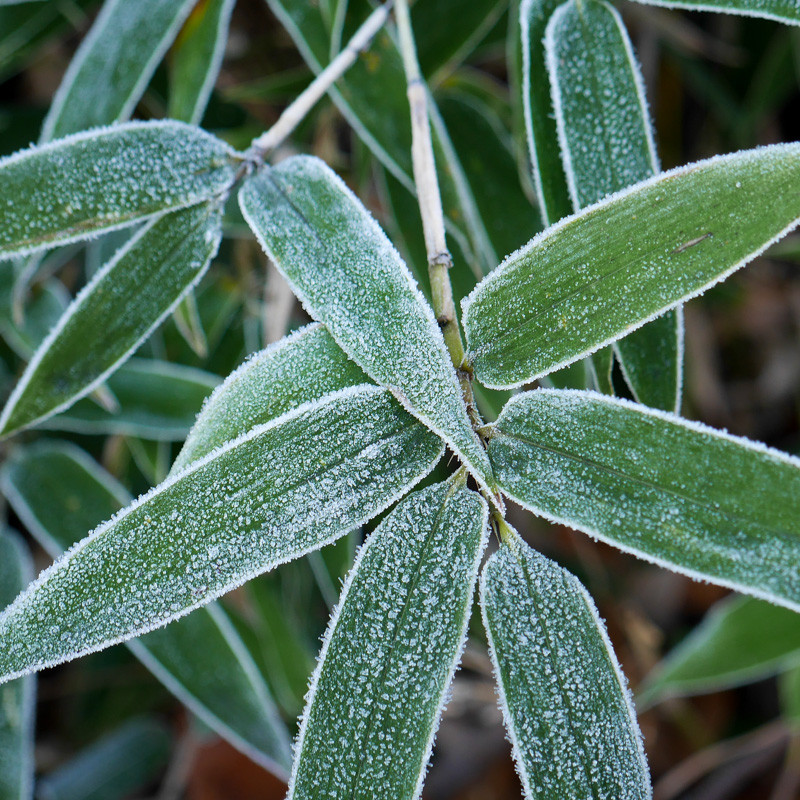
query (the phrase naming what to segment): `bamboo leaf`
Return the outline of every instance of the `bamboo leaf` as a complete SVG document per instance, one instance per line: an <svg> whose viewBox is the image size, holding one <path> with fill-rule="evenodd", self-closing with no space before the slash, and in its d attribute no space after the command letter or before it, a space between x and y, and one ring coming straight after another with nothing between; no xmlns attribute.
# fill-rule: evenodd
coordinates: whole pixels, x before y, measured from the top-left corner
<svg viewBox="0 0 800 800"><path fill-rule="evenodd" d="M90 237L98 233L123 227L160 213L201 203L227 191L234 181L239 157L224 143L199 129L173 122L123 124L74 135L40 147L34 147L0 160L0 189L5 200L0 205L0 259L48 248Z"/></svg>
<svg viewBox="0 0 800 800"><path fill-rule="evenodd" d="M217 251L221 235L221 210L217 204L203 204L158 218L141 230L99 271L79 294L37 351L16 387L0 417L0 434L7 434L59 412L90 392L131 355L204 273Z"/></svg>
<svg viewBox="0 0 800 800"><path fill-rule="evenodd" d="M247 181L239 194L244 215L266 252L286 278L310 315L324 323L339 346L375 381L391 389L403 406L444 439L485 484L492 485L491 469L483 447L472 430L454 368L434 315L395 248L363 205L322 161L308 157L293 157Z"/></svg>
<svg viewBox="0 0 800 800"><path fill-rule="evenodd" d="M475 582L487 531L487 507L482 498L454 480L413 493L382 522L359 553L325 638L300 731L288 798L342 798L388 796L400 800L418 797L445 697L464 644Z"/></svg>
<svg viewBox="0 0 800 800"><path fill-rule="evenodd" d="M138 0L132 3L127 0L106 0L98 17L73 58L55 95L43 127L41 141L49 141L96 126L127 119L144 91L154 71L169 47L196 0Z"/></svg>
<svg viewBox="0 0 800 800"><path fill-rule="evenodd" d="M652 176L660 171L641 75L622 19L612 7L601 0L570 0L555 10L546 30L545 49L563 162L574 210L578 210L611 194ZM636 399L645 404L671 411L679 410L682 378L683 319L680 308L652 322L616 343L616 350L625 377Z"/></svg>
<svg viewBox="0 0 800 800"><path fill-rule="evenodd" d="M302 404L318 400L326 394L368 382L368 378L357 365L346 356L323 326L314 323L252 356L217 388L203 408L172 468L172 473L179 471L216 448Z"/></svg>
<svg viewBox="0 0 800 800"><path fill-rule="evenodd" d="M174 695L214 730L251 758L279 775L287 775L291 761L288 734L281 721L269 691L252 658L223 610L213 603L169 625L126 643L132 651ZM0 470L0 487L14 510L27 529L54 559L83 538L87 532L131 502L127 490L80 448L65 442L40 441L30 447L17 449Z"/></svg>
<svg viewBox="0 0 800 800"><path fill-rule="evenodd" d="M33 756L35 709L35 677L22 677L0 687L0 800L29 800L33 794L34 765ZM10 529L0 529L0 609L5 608L33 577L33 563L21 538Z"/></svg>
<svg viewBox="0 0 800 800"><path fill-rule="evenodd" d="M88 435L116 435L133 436L159 442L184 440L205 400L220 382L219 377L202 370L159 360L132 358L106 379L105 385L119 406L111 410L105 409L92 399L87 397L77 402L67 410L44 420L38 427L48 430L64 431Z"/></svg>
<svg viewBox="0 0 800 800"><path fill-rule="evenodd" d="M645 4L663 6L670 8L682 8L699 11L708 11L752 17L759 17L794 25L800 24L800 4L795 0L665 0L636 0Z"/></svg>
<svg viewBox="0 0 800 800"><path fill-rule="evenodd" d="M441 441L401 409L386 390L367 386L350 389L302 407L223 446L160 485L95 530L46 571L0 617L0 674L6 679L94 651L148 631L190 612L262 572L326 545L383 511L433 468L444 450Z"/></svg>
<svg viewBox="0 0 800 800"><path fill-rule="evenodd" d="M800 144L770 146L718 157L669 171L603 200L541 233L483 280L463 303L467 346L478 380L493 388L514 388L540 377L606 345L721 280L752 259L795 226L800 216Z"/></svg>
<svg viewBox="0 0 800 800"><path fill-rule="evenodd" d="M235 0L202 0L195 7L177 38L169 58L170 86L168 116L194 124L200 123L220 68L227 40L229 23Z"/></svg>
<svg viewBox="0 0 800 800"><path fill-rule="evenodd" d="M586 392L542 390L515 395L498 418L489 450L501 489L524 506L550 520L576 528L642 558L696 578L700 578L792 608L800 608L800 521L797 504L787 503L785 498L800 496L800 460L739 437L735 437L667 413Z"/></svg>
<svg viewBox="0 0 800 800"><path fill-rule="evenodd" d="M664 658L648 677L638 694L638 704L650 706L668 697L691 695L719 691L765 678L800 664L800 619L796 612L750 597L733 596L715 605L698 626Z"/></svg>
<svg viewBox="0 0 800 800"><path fill-rule="evenodd" d="M643 800L652 796L640 734L624 678L592 598L573 575L531 549L515 535L490 558L481 576L480 599L504 717L527 800L578 797L590 799Z"/></svg>

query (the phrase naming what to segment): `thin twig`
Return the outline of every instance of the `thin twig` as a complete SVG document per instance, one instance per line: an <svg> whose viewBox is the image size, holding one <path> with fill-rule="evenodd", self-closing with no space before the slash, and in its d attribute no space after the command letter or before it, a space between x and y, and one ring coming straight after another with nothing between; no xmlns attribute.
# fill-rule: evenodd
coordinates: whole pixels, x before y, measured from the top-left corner
<svg viewBox="0 0 800 800"><path fill-rule="evenodd" d="M287 107L273 126L252 143L251 152L258 160L262 160L287 138L313 107L332 85L356 60L359 55L368 45L387 20L390 12L393 0L389 0L374 11L360 27L345 47L296 99Z"/></svg>

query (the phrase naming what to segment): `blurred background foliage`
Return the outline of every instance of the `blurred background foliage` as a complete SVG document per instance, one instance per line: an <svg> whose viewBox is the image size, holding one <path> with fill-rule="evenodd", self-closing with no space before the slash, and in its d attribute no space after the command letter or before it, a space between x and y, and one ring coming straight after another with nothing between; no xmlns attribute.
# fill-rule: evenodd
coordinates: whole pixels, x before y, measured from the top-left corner
<svg viewBox="0 0 800 800"><path fill-rule="evenodd" d="M659 800L674 798L791 800L800 796L800 617L785 611L765 627L762 614L736 608L724 631L706 616L727 594L592 542L588 538L511 511L512 521L537 548L576 573L596 599L640 706L642 729ZM22 435L21 442L57 437L83 448L135 496L164 478L206 394L249 354L308 321L231 207L222 250L190 303L155 333L101 391L47 422L47 429ZM196 800L283 797L284 785L205 729L121 646L40 674L38 694L36 762L41 798L187 797ZM418 0L413 9L421 62L450 141L450 158L459 165L483 225L477 227L444 192L452 224L453 280L458 294L539 230L516 90L516 5L503 0ZM629 29L643 70L663 168L755 145L800 139L800 29L768 21L625 4L618 6ZM747 268L686 307L686 416L800 454L800 234L793 234ZM416 204L407 188L406 111L402 74L394 74L381 36L340 88L351 113L383 138L389 156L379 162L331 100L320 103L281 152L311 152L321 157L346 179L381 221L427 291L423 242ZM310 559L280 569L225 598L225 607L269 685L292 732L327 618L362 531ZM222 68L202 124L237 147L246 148L314 76L305 59L320 58L319 43L309 39L303 53L272 10L280 3L237 0ZM100 5L96 0L49 0L0 8L0 156L36 142L51 98ZM504 735L479 624L475 626L438 738L426 799L519 798L520 792ZM50 253L26 275L12 274L0 284L0 384L6 396L30 355L77 291L121 240L111 237ZM156 71L135 112L140 119L167 115L174 48ZM346 39L362 16L364 3L337 4L319 0L308 5ZM47 495L56 514L84 516L88 527L101 520L66 484ZM674 671L653 672L663 657L693 632ZM499 404L489 392L480 400L489 418ZM23 531L27 525L8 509L9 524ZM39 569L50 561L31 541Z"/></svg>

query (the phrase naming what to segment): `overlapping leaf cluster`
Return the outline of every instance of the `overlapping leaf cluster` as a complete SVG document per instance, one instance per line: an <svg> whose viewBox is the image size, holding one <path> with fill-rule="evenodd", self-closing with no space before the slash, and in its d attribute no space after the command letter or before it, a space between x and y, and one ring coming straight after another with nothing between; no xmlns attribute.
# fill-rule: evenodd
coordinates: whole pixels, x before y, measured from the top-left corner
<svg viewBox="0 0 800 800"><path fill-rule="evenodd" d="M177 87L171 110L187 122L122 123L193 4L108 1L78 53L54 102L40 145L0 161L0 257L30 259L43 251L142 223L72 301L30 359L0 417L2 436L56 422L111 377L164 318L185 300L218 251L223 206L235 192L245 221L315 322L253 356L213 391L166 479L135 501L79 449L44 443L18 446L1 469L1 490L32 534L58 559L0 614L0 669L11 708L29 704L31 672L124 641L161 680L212 726L281 775L290 772L290 797L418 797L449 684L461 656L476 583L508 730L527 797L649 797L649 773L626 684L594 604L575 577L529 548L503 520L503 497L651 561L800 610L800 515L788 498L800 496L799 460L679 417L683 341L680 306L758 255L800 221L800 144L785 144L727 155L660 174L638 67L618 13L601 0L522 3L523 99L540 210L548 227L496 267L496 250L437 109L431 109L450 235L484 277L462 303L467 359L454 367L436 318L404 260L361 202L321 160L299 155L269 166L257 148L241 153L196 127L218 64L231 2L204 3L193 49L180 40L173 66ZM347 535L389 509L355 560L328 627L302 719L293 763L275 702L237 630L214 599L252 578ZM393 34L387 30L377 40L378 66L358 63L332 97L398 181L409 184L410 141L386 134L385 108L371 101L403 80ZM517 390L541 379L563 384L563 367L587 361L593 389L537 389L515 393L492 424L478 424L462 393L463 378L488 388ZM301 3L270 1L315 72L332 56L324 22ZM13 726L0 714L0 759L11 757L13 787L0 797L26 795L30 721ZM411 491L438 463L448 447L462 464L447 481ZM86 502L69 526L52 513L67 482ZM2 606L23 587L11 554L0 565ZM638 403L608 396L615 358ZM111 63L128 77L98 98L97 78ZM195 651L214 662L224 680L211 681L186 654ZM341 40L345 4L333 4L333 29ZM480 570L490 529L501 543ZM796 12L735 7L737 11L795 18ZM4 533L0 545L16 554L17 540Z"/></svg>

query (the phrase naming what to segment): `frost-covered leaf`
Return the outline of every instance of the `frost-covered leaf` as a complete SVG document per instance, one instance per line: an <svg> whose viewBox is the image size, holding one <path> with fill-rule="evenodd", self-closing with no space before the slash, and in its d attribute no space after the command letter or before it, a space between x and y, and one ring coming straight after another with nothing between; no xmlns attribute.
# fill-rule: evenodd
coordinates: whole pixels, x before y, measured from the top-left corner
<svg viewBox="0 0 800 800"><path fill-rule="evenodd" d="M224 142L194 127L169 121L146 123L129 123L77 134L40 147L33 147L0 160L0 259L91 237L95 234L129 225L162 212L194 205L224 193L233 183L241 159Z"/></svg>
<svg viewBox="0 0 800 800"><path fill-rule="evenodd" d="M174 474L221 445L238 437L257 425L263 424L304 403L315 401L329 393L369 382L362 370L346 356L323 326L313 323L252 356L219 386L204 406L172 468Z"/></svg>
<svg viewBox="0 0 800 800"><path fill-rule="evenodd" d="M640 704L651 705L668 697L691 695L722 690L768 677L800 663L800 616L795 612L755 598L735 596L719 602L678 646L670 652L648 677L637 696Z"/></svg>
<svg viewBox="0 0 800 800"><path fill-rule="evenodd" d="M522 0L519 6L519 19L522 55L522 102L529 152L540 209L545 224L553 224L573 211L560 155L557 131L555 122L543 41L548 20L563 0Z"/></svg>
<svg viewBox="0 0 800 800"><path fill-rule="evenodd" d="M303 406L230 442L161 484L95 530L46 571L0 618L0 674L3 680L97 650L148 631L205 604L257 575L333 541L385 509L432 469L444 451L441 441L401 408L386 390L364 385L332 395L317 403Z"/></svg>
<svg viewBox="0 0 800 800"><path fill-rule="evenodd" d="M180 33L169 56L170 86L168 116L195 124L200 123L220 68L226 44L230 19L235 0L204 0L196 5Z"/></svg>
<svg viewBox="0 0 800 800"><path fill-rule="evenodd" d="M403 406L443 438L485 484L492 485L491 469L483 447L471 427L454 368L432 310L419 291L404 262L378 224L338 176L318 158L294 156L246 181L240 193L240 203L245 217L267 253L286 278L310 315L324 323L339 346L375 381L391 389Z"/></svg>
<svg viewBox="0 0 800 800"><path fill-rule="evenodd" d="M652 176L660 171L642 80L625 27L618 13L602 0L570 0L555 11L546 29L545 49L563 162L574 210L578 210ZM649 406L675 411L679 409L683 358L682 314L678 308L618 341L616 348L623 372L637 400Z"/></svg>
<svg viewBox="0 0 800 800"><path fill-rule="evenodd" d="M146 794L145 790L162 772L168 763L172 747L170 732L162 722L150 717L134 717L79 752L72 758L41 779L37 784L37 797L41 800L117 800Z"/></svg>
<svg viewBox="0 0 800 800"><path fill-rule="evenodd" d="M32 797L34 770L33 758L35 678L28 676L0 686L0 800L28 800ZM5 608L27 584L33 578L33 564L22 540L16 533L6 528L0 528L0 609Z"/></svg>
<svg viewBox="0 0 800 800"><path fill-rule="evenodd" d="M494 425L489 451L501 490L534 513L585 532L640 557L697 578L701 578L796 609L800 608L800 507L786 499L800 497L800 460L760 445L666 413L588 392L542 390L515 395Z"/></svg>
<svg viewBox="0 0 800 800"><path fill-rule="evenodd" d="M382 522L359 553L325 638L300 731L288 798L329 799L385 797L402 800L418 797L446 693L463 647L477 573L487 529L487 503L456 479L421 490L408 497Z"/></svg>
<svg viewBox="0 0 800 800"><path fill-rule="evenodd" d="M107 378L104 385L117 405L108 410L89 397L80 400L64 412L47 418L38 426L43 429L71 432L90 435L116 435L134 436L157 442L184 440L205 400L220 382L220 377L199 369L157 360L133 358Z"/></svg>
<svg viewBox="0 0 800 800"><path fill-rule="evenodd" d="M256 761L279 774L286 775L291 761L288 734L279 717L270 693L253 660L225 613L217 604L213 603L163 628L126 643L133 652L171 692L210 727ZM109 518L132 500L127 491L80 448L65 442L40 441L30 447L17 449L0 470L0 487L17 515L32 535L53 558L57 558L103 520Z"/></svg>
<svg viewBox="0 0 800 800"><path fill-rule="evenodd" d="M140 345L193 285L200 279L217 251L221 235L221 208L215 203L199 205L160 217L143 228L98 272L74 300L33 357L0 416L0 434L7 434L63 410L95 388Z"/></svg>
<svg viewBox="0 0 800 800"><path fill-rule="evenodd" d="M513 388L538 378L606 345L721 280L753 258L796 225L800 216L800 143L759 148L703 161L664 173L610 197L547 229L505 260L502 265L480 283L463 304L468 353L479 381L495 388Z"/></svg>
<svg viewBox="0 0 800 800"><path fill-rule="evenodd" d="M671 8L682 8L699 11L708 11L739 15L765 18L795 25L800 25L800 3L796 0L637 0L637 2Z"/></svg>
<svg viewBox="0 0 800 800"><path fill-rule="evenodd" d="M503 712L526 799L582 798L589 800L644 800L652 794L638 726L625 681L594 603L575 576L531 549L515 534L489 559L481 577L480 599Z"/></svg>
<svg viewBox="0 0 800 800"><path fill-rule="evenodd" d="M65 74L43 125L41 141L48 141L97 126L128 119L155 70L193 6L196 0L107 0L88 34L83 40Z"/></svg>

